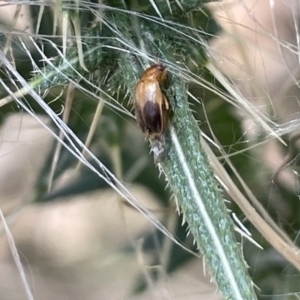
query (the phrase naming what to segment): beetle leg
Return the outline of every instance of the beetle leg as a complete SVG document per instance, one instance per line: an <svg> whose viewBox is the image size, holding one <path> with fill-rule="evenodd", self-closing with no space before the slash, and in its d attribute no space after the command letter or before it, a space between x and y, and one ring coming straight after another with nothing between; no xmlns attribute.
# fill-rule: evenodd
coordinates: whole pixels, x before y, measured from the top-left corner
<svg viewBox="0 0 300 300"><path fill-rule="evenodd" d="M168 109L169 111L170 107L169 102L168 101L164 95L163 96L163 103L165 106L167 111Z"/></svg>

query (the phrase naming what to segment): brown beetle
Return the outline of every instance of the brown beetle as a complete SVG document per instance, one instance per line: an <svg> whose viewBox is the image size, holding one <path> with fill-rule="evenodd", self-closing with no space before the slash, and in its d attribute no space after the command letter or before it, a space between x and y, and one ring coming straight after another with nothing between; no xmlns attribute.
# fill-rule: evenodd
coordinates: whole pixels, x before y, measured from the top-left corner
<svg viewBox="0 0 300 300"><path fill-rule="evenodd" d="M136 86L135 91L134 103L136 119L138 124L144 133L149 137L159 139L166 130L169 118L169 104L162 92L160 86L167 78L167 71L165 66L161 64L155 64L145 70L142 75Z"/></svg>

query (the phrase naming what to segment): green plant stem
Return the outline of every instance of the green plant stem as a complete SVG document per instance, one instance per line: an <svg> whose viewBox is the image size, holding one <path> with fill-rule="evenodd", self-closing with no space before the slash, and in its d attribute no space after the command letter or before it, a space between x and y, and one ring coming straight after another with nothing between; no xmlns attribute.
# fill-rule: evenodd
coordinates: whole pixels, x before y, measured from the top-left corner
<svg viewBox="0 0 300 300"><path fill-rule="evenodd" d="M173 119L169 131L169 138L167 138L167 154L163 159L161 163L161 167L170 185L172 191L178 202L180 208L201 253L224 299L256 299L256 297L251 280L247 271L241 250L235 239L232 220L229 218L222 194L219 189L209 162L200 142L200 132L199 127L188 107L187 94L186 88L179 78L174 78L172 89L176 99Z"/></svg>

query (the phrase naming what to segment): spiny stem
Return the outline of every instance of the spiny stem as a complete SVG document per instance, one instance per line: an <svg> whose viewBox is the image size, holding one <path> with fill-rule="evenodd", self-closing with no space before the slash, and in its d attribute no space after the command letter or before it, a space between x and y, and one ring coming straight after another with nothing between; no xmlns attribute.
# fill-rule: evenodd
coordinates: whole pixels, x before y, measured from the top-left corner
<svg viewBox="0 0 300 300"><path fill-rule="evenodd" d="M201 145L200 140L200 130L188 107L186 86L179 79L174 76L172 90L176 99L172 124L169 133L169 143L167 146L167 154L161 163L161 167L166 177L170 184L172 191L176 197L184 217L187 222L196 242L200 252L204 257L206 263L224 299L256 299L256 297L251 280L247 271L246 266L241 250L238 246L234 235L233 224L228 215L224 200L215 179L206 154Z"/></svg>

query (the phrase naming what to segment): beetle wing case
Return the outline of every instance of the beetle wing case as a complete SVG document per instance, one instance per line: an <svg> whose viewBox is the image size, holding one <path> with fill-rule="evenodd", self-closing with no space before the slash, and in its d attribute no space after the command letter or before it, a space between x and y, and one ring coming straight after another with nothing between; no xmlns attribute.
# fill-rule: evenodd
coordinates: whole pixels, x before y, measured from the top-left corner
<svg viewBox="0 0 300 300"><path fill-rule="evenodd" d="M166 111L165 98L160 89L158 82L155 80L142 80L137 83L135 94L135 112L137 121L143 132L152 137L161 135L165 129L166 122Z"/></svg>
<svg viewBox="0 0 300 300"><path fill-rule="evenodd" d="M152 146L152 150L154 154L154 160L157 164L161 159L164 152L165 137L165 133L170 115L169 104L161 89L160 85L167 79L167 71L165 66L161 64L155 64L144 71L140 79L137 83L135 90L134 103L136 119L138 124L146 136L154 139Z"/></svg>

